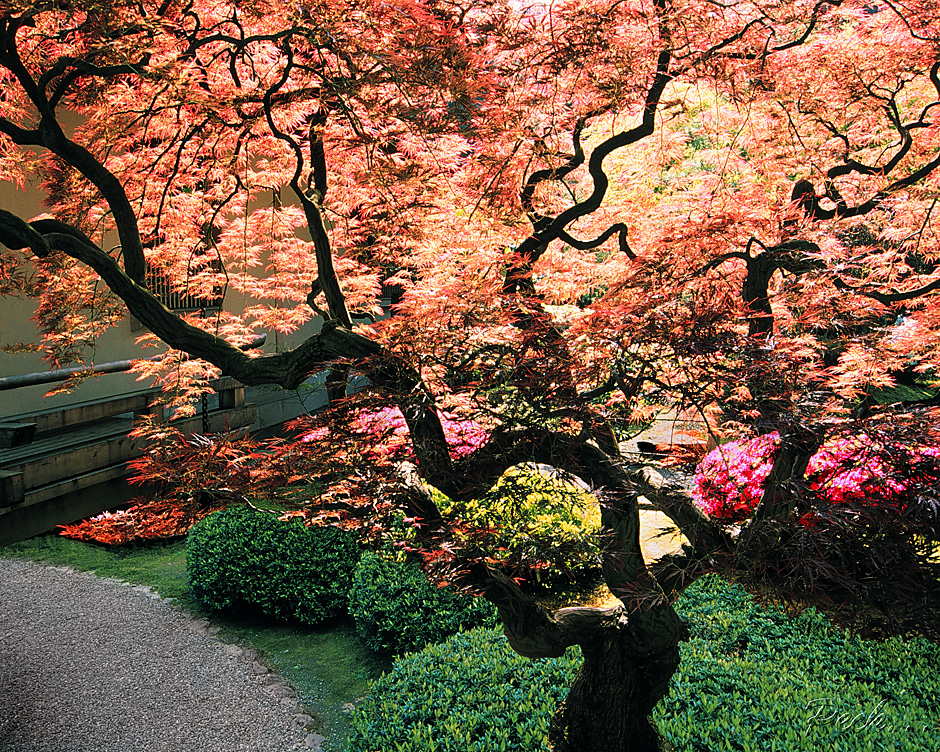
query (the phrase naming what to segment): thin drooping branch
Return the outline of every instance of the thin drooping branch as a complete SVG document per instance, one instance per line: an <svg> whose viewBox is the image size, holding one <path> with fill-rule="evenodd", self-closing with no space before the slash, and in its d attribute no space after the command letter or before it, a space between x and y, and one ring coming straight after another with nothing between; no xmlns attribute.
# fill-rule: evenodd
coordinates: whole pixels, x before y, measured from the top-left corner
<svg viewBox="0 0 940 752"><path fill-rule="evenodd" d="M0 210L0 242L12 249L28 248L41 257L58 250L93 268L115 294L123 300L132 314L171 347L212 363L228 375L247 385L276 384L292 390L316 372L339 360L363 360L381 355L383 349L370 339L327 321L320 331L290 351L253 357L222 338L191 325L168 309L144 287L136 283L111 256L99 248L78 230L56 220L42 220L31 225L10 212ZM385 371L379 372L392 384L406 391L414 387L417 377L389 360Z"/></svg>
<svg viewBox="0 0 940 752"><path fill-rule="evenodd" d="M266 121L273 136L287 144L294 156L295 168L290 181L291 188L301 205L314 246L317 262L319 287L325 295L330 313L345 327L351 329L353 324L334 266L331 245L322 214L321 206L326 189L325 161L321 164L318 158L323 153L322 132L316 121L325 121L325 114L315 114L309 133L315 191L307 192L300 184L305 162L303 150L297 140L280 129L274 121L272 97L288 80L293 64L293 53L286 39L281 45L287 59L279 80L266 89L263 102ZM318 311L315 301L318 292L312 289L308 297L311 308Z"/></svg>

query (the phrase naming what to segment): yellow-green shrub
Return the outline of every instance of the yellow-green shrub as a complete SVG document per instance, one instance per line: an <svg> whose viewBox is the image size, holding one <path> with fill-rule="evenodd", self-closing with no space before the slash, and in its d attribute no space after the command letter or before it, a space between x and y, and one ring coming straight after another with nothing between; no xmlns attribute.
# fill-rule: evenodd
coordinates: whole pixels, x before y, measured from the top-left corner
<svg viewBox="0 0 940 752"><path fill-rule="evenodd" d="M476 527L487 527L495 530L490 544L493 558L498 561L532 563L531 573L539 580L554 578L561 574L578 575L597 568L600 562L597 537L600 527L600 513L596 498L590 493L558 477L553 477L533 467L518 466L511 469L480 499L463 502L455 502L437 493L436 498L444 514Z"/></svg>

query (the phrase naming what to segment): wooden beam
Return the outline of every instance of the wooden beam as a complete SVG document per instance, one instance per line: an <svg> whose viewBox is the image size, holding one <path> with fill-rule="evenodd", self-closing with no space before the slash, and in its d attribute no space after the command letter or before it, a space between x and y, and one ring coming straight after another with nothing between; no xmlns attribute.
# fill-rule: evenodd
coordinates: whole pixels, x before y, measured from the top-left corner
<svg viewBox="0 0 940 752"><path fill-rule="evenodd" d="M0 508L10 507L23 502L25 497L25 488L23 480L23 476L21 472L13 471L0 470Z"/></svg>
<svg viewBox="0 0 940 752"><path fill-rule="evenodd" d="M0 449L12 448L22 446L31 443L36 432L37 427L35 423L4 422L0 424Z"/></svg>

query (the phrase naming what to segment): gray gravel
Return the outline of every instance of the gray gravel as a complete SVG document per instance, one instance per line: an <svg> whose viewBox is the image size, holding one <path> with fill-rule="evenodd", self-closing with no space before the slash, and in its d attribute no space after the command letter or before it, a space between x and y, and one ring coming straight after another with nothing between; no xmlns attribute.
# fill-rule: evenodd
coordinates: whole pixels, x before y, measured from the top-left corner
<svg viewBox="0 0 940 752"><path fill-rule="evenodd" d="M283 752L318 749L321 738L304 727L311 720L302 713L289 687L259 662L256 654L218 641L206 621L192 621L183 611L146 589L73 571L0 558L0 752Z"/></svg>

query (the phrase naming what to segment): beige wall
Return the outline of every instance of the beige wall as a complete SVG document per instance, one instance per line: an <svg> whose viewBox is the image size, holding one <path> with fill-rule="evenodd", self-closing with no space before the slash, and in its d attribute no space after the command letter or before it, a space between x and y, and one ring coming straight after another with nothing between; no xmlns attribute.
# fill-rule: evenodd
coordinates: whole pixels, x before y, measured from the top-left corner
<svg viewBox="0 0 940 752"><path fill-rule="evenodd" d="M114 374L87 380L73 394L44 398L52 385L43 385L12 390L0 391L0 418L138 391L143 387L127 374ZM0 346L20 341L33 342L38 340L37 329L31 318L35 310L34 301L0 296ZM100 363L137 357L142 350L134 344L135 335L131 331L129 320L107 333L100 341L100 348L94 353L94 361ZM28 190L19 190L10 183L0 182L0 206L28 220L42 212L41 193L38 187L30 186ZM49 367L38 354L13 354L0 351L0 377L48 371Z"/></svg>
<svg viewBox="0 0 940 752"><path fill-rule="evenodd" d="M0 419L20 414L50 409L132 393L150 387L149 383L136 381L134 376L126 373L114 373L88 379L70 394L47 397L43 396L55 385L43 385L0 391ZM37 328L30 319L35 310L34 301L0 296L0 346L22 341L33 342L38 340ZM143 330L132 331L131 320L127 318L100 338L93 360L97 364L150 356L159 351L152 348L141 348L134 343ZM42 212L41 193L38 186L30 186L25 190L18 190L10 183L0 182L0 207L28 220ZM0 351L0 377L48 371L49 367L37 353L13 354ZM264 350L269 352L294 346L320 326L316 320L300 331L288 336L270 332ZM239 294L229 292L224 303L228 310L237 310L243 303ZM284 394L290 403L301 404L295 395Z"/></svg>

